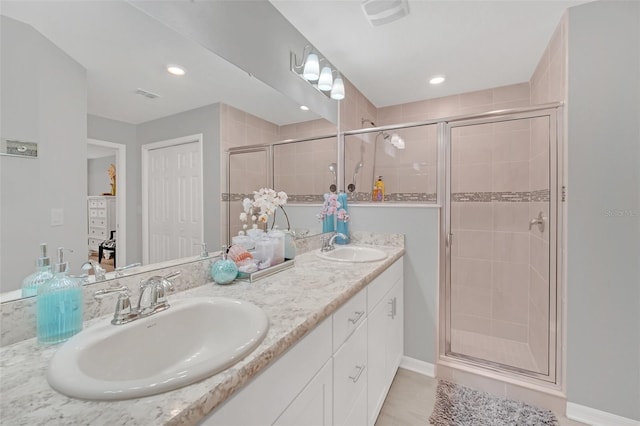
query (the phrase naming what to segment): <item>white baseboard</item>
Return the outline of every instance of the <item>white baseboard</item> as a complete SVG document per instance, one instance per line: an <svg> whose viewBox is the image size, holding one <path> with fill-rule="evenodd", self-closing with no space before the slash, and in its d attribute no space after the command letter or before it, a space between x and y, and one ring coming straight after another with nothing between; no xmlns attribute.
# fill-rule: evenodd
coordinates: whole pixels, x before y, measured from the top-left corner
<svg viewBox="0 0 640 426"><path fill-rule="evenodd" d="M434 364L429 363L419 360L405 356L403 356L401 360L400 367L429 377L435 378L435 368Z"/></svg>
<svg viewBox="0 0 640 426"><path fill-rule="evenodd" d="M640 426L640 421L627 418L592 408L568 402L567 401L566 412L566 417L572 420L579 421L594 426Z"/></svg>

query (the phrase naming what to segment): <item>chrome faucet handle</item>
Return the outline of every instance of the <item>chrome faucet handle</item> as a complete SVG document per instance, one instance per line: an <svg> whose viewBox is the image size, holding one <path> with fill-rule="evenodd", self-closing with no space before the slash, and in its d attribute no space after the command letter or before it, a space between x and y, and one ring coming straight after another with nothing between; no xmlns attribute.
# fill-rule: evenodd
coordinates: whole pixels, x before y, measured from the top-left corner
<svg viewBox="0 0 640 426"><path fill-rule="evenodd" d="M97 282L106 281L106 270L97 262L93 260L87 260L81 267L81 269L86 271L90 270L94 270L95 281Z"/></svg>
<svg viewBox="0 0 640 426"><path fill-rule="evenodd" d="M323 252L330 251L329 244L330 237L326 236L322 236L321 239L321 247L320 251Z"/></svg>
<svg viewBox="0 0 640 426"><path fill-rule="evenodd" d="M115 271L115 275L116 277L120 277L124 275L124 271L129 270L127 269L132 269L136 267L141 266L141 264L140 262L136 262L136 263L131 264L121 267L116 268Z"/></svg>
<svg viewBox="0 0 640 426"><path fill-rule="evenodd" d="M132 321L138 317L139 315L138 311L131 309L130 293L127 287L123 286L116 288L111 288L99 290L94 293L94 298L97 300L101 300L104 296L115 293L118 293L118 298L115 309L114 316L111 322L114 325L120 325Z"/></svg>

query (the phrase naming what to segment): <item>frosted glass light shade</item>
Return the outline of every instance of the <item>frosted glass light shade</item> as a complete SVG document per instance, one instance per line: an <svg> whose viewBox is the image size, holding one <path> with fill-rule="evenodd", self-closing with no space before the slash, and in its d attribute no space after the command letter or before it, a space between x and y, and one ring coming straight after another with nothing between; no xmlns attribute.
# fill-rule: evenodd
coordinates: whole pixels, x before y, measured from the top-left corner
<svg viewBox="0 0 640 426"><path fill-rule="evenodd" d="M318 80L320 74L319 69L319 60L317 55L311 52L307 57L304 67L303 72L303 76L306 80L310 81L314 81Z"/></svg>
<svg viewBox="0 0 640 426"><path fill-rule="evenodd" d="M341 77L337 77L335 80L331 89L331 98L335 100L341 100L345 98L345 90L343 81Z"/></svg>
<svg viewBox="0 0 640 426"><path fill-rule="evenodd" d="M332 71L328 66L323 67L319 77L318 88L323 91L328 91L332 89L333 82Z"/></svg>

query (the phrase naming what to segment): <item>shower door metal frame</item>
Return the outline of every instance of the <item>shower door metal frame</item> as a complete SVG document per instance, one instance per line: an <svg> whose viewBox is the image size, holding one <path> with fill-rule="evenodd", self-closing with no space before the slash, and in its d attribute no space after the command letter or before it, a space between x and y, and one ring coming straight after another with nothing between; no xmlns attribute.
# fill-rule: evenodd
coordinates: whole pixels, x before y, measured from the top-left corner
<svg viewBox="0 0 640 426"><path fill-rule="evenodd" d="M563 109L562 104L556 103L465 117L460 117L441 123L440 132L439 159L441 163L438 188L439 199L441 203L440 226L440 254L438 352L438 363L451 367L461 364L468 367L475 367L506 377L560 389L563 387L562 361L564 357L563 336L563 324L564 308L562 303L564 290L562 277L563 266L562 251L563 231L563 160L562 127ZM456 243L451 231L451 133L453 128L538 117L549 117L549 175L550 179L549 214L549 308L548 375L451 352L451 245Z"/></svg>

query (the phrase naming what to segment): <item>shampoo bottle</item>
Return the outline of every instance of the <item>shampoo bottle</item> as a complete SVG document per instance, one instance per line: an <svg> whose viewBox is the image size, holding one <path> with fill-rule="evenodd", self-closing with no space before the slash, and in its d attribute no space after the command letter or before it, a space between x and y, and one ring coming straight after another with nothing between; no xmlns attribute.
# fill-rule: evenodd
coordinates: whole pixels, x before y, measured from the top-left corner
<svg viewBox="0 0 640 426"><path fill-rule="evenodd" d="M38 287L53 276L51 272L51 264L50 259L47 255L47 245L43 242L40 247L41 256L36 261L36 271L23 280L22 289L22 297L27 297L36 296L37 294Z"/></svg>
<svg viewBox="0 0 640 426"><path fill-rule="evenodd" d="M69 264L64 261L64 250L61 246L58 250L58 263L54 265L52 277L39 286L37 293L37 338L39 343L46 345L59 343L65 341L82 330L83 322L83 298L81 284L79 280L68 276Z"/></svg>
<svg viewBox="0 0 640 426"><path fill-rule="evenodd" d="M375 193L376 195L376 201L380 202L384 201L385 191L384 183L382 180L382 176L379 176L377 181L375 185L376 189Z"/></svg>

